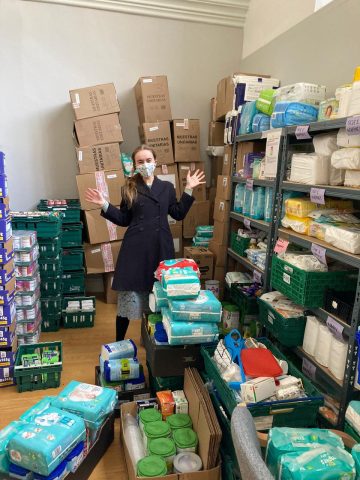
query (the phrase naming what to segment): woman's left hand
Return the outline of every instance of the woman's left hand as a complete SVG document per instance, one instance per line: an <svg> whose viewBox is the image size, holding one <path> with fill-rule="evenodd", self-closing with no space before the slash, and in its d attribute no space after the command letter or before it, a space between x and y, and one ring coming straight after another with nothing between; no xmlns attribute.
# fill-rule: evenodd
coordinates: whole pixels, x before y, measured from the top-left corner
<svg viewBox="0 0 360 480"><path fill-rule="evenodd" d="M203 171L197 170L195 172L192 176L190 173L190 168L187 175L186 188L191 189L195 189L198 185L206 183L205 179L205 175Z"/></svg>

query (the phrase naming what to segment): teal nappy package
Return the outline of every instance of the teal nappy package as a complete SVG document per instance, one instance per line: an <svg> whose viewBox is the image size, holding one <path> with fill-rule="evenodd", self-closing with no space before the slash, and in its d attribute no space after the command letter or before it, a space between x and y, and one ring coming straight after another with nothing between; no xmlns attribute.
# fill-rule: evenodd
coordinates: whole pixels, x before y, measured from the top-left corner
<svg viewBox="0 0 360 480"><path fill-rule="evenodd" d="M170 316L173 321L200 322L210 322L219 323L221 320L222 305L211 291L206 290L202 290L197 298L188 300L182 300L170 299L169 304Z"/></svg>
<svg viewBox="0 0 360 480"><path fill-rule="evenodd" d="M7 473L9 472L9 467L10 463L7 448L10 440L22 430L26 425L24 422L18 421L13 421L8 425L1 430L0 431L0 472Z"/></svg>
<svg viewBox="0 0 360 480"><path fill-rule="evenodd" d="M19 418L22 421L27 422L29 423L34 422L35 418L41 414L50 407L52 406L52 401L57 397L46 396L39 401L34 405L24 412Z"/></svg>
<svg viewBox="0 0 360 480"><path fill-rule="evenodd" d="M194 298L198 296L200 289L200 281L198 276L191 267L177 268L172 268L164 272L162 276L162 286L167 295L168 299L173 298L181 299Z"/></svg>
<svg viewBox="0 0 360 480"><path fill-rule="evenodd" d="M265 188L263 187L254 187L253 190L251 198L250 209L250 217L254 219L261 220L264 218L265 200Z"/></svg>
<svg viewBox="0 0 360 480"><path fill-rule="evenodd" d="M196 227L196 236L199 237L204 237L211 238L213 237L214 227L211 225L202 225Z"/></svg>
<svg viewBox="0 0 360 480"><path fill-rule="evenodd" d="M8 446L8 450L11 462L15 464L44 476L49 475L64 459L77 444L85 439L86 433L84 420L78 416L55 407L50 407L37 415L34 415L32 423L27 424L22 430L10 439Z"/></svg>
<svg viewBox="0 0 360 480"><path fill-rule="evenodd" d="M239 134L247 134L252 133L252 125L254 116L258 113L256 106L256 101L251 101L253 102L248 102L243 105L241 110L240 125Z"/></svg>
<svg viewBox="0 0 360 480"><path fill-rule="evenodd" d="M351 453L353 458L355 462L356 474L356 480L360 480L360 444L356 444L352 449Z"/></svg>

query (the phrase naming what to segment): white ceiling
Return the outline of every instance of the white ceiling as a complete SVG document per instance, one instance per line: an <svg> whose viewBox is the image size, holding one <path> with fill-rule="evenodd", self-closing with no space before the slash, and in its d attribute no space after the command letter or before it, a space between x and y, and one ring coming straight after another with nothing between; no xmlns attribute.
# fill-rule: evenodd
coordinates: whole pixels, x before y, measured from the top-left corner
<svg viewBox="0 0 360 480"><path fill-rule="evenodd" d="M147 0L22 0L25 1L33 1L46 3L97 9L163 18L174 19L218 25L242 28L245 24L246 16L249 6L251 0Z"/></svg>

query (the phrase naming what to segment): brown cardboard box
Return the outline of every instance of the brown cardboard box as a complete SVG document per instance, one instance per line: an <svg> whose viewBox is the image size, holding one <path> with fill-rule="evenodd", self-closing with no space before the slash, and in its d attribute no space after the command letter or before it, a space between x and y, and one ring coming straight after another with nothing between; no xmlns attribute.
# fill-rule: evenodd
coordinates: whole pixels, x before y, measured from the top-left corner
<svg viewBox="0 0 360 480"><path fill-rule="evenodd" d="M214 220L216 220L220 222L225 222L229 220L230 208L230 202L216 197L215 201L214 212Z"/></svg>
<svg viewBox="0 0 360 480"><path fill-rule="evenodd" d="M193 246L192 245L192 238L184 238L183 236L182 244L183 246L182 257L184 257L184 252L185 248Z"/></svg>
<svg viewBox="0 0 360 480"><path fill-rule="evenodd" d="M192 238L195 234L195 230L196 226L201 225L209 225L209 201L203 201L201 202L194 202L187 215L183 221L183 237L188 238Z"/></svg>
<svg viewBox="0 0 360 480"><path fill-rule="evenodd" d="M216 187L209 187L211 188L207 189L207 198L210 202L209 217L211 225L213 223L214 213L214 209L216 194Z"/></svg>
<svg viewBox="0 0 360 480"><path fill-rule="evenodd" d="M220 267L218 266L214 268L214 279L219 281L225 283L226 270L225 267Z"/></svg>
<svg viewBox="0 0 360 480"><path fill-rule="evenodd" d="M208 145L213 146L223 146L224 144L224 133L225 123L223 122L210 122L209 124L208 139Z"/></svg>
<svg viewBox="0 0 360 480"><path fill-rule="evenodd" d="M184 257L195 260L199 268L201 275L201 280L209 280L213 279L213 272L214 256L212 252L208 249L203 247L185 247L184 250Z"/></svg>
<svg viewBox="0 0 360 480"><path fill-rule="evenodd" d="M218 176L222 174L223 164L223 157L212 157L211 160L211 177L210 186L213 187L217 187L217 182Z"/></svg>
<svg viewBox="0 0 360 480"><path fill-rule="evenodd" d="M88 244L84 244L85 263L86 267L87 274L95 274L111 272L115 270L116 263L122 242L118 241L106 243L93 245Z"/></svg>
<svg viewBox="0 0 360 480"><path fill-rule="evenodd" d="M120 112L120 109L114 84L112 83L98 85L72 90L69 91L70 97L76 120L119 112Z"/></svg>
<svg viewBox="0 0 360 480"><path fill-rule="evenodd" d="M170 164L174 163L173 148L170 127L170 122L166 121L165 122L151 123L143 123L139 128L139 134L141 143L150 146L156 153L156 161L158 165L165 164Z"/></svg>
<svg viewBox="0 0 360 480"><path fill-rule="evenodd" d="M200 155L200 121L197 119L174 119L172 123L174 154L175 162L199 162L201 158Z"/></svg>
<svg viewBox="0 0 360 480"><path fill-rule="evenodd" d="M244 163L244 155L248 153L257 152L261 152L265 151L265 144L262 142L259 141L255 142L239 142L238 145L236 155L236 172L234 173L238 173L243 169Z"/></svg>
<svg viewBox="0 0 360 480"><path fill-rule="evenodd" d="M225 267L226 263L228 245L222 245L218 244L212 240L211 240L209 245L209 249L214 255L214 266L217 267Z"/></svg>
<svg viewBox="0 0 360 480"><path fill-rule="evenodd" d="M108 304L117 304L118 294L119 293L114 290L112 290L112 285L114 274L112 273L104 273L103 276L104 286L105 302Z"/></svg>
<svg viewBox="0 0 360 480"><path fill-rule="evenodd" d="M173 184L175 188L176 192L177 198L179 198L181 194L181 192L179 184L179 179L178 174L177 165L173 164L171 165L163 165L157 166L155 170L155 174L160 180L167 181Z"/></svg>
<svg viewBox="0 0 360 480"><path fill-rule="evenodd" d="M113 223L105 219L101 215L101 209L97 209L95 210L91 210L85 211L85 216L87 231L88 240L90 244L104 243L114 241L123 240L126 230L126 228L117 226Z"/></svg>
<svg viewBox="0 0 360 480"><path fill-rule="evenodd" d="M172 118L171 111L167 77L165 76L149 76L147 77L140 77L134 88L139 119L139 124L146 123L159 122L169 120Z"/></svg>
<svg viewBox="0 0 360 480"><path fill-rule="evenodd" d="M118 143L123 141L123 137L118 115L117 113L78 120L74 121L74 138L77 145L81 147L95 145L113 143Z"/></svg>
<svg viewBox="0 0 360 480"><path fill-rule="evenodd" d="M224 149L224 153L222 169L221 175L230 175L231 177L232 171L232 145L225 145Z"/></svg>
<svg viewBox="0 0 360 480"><path fill-rule="evenodd" d="M215 221L214 224L214 233L213 238L214 242L215 242L221 245L228 245L229 231L229 222L223 222Z"/></svg>
<svg viewBox="0 0 360 480"><path fill-rule="evenodd" d="M81 174L90 173L103 170L119 170L123 167L121 165L120 155L121 155L119 143L111 143L113 144L96 145L85 147L76 147L76 152L77 156L79 173Z"/></svg>
<svg viewBox="0 0 360 480"><path fill-rule="evenodd" d="M178 169L180 188L181 193L183 193L186 185L186 181L188 172L190 169L191 175L197 170L205 171L205 166L203 162L197 162L195 163L178 163ZM201 184L193 190L193 196L196 201L206 201L206 184Z"/></svg>
<svg viewBox="0 0 360 480"><path fill-rule="evenodd" d="M181 257L182 255L183 248L182 241L182 225L174 225L169 227L172 234L174 242L175 254L177 258Z"/></svg>
<svg viewBox="0 0 360 480"><path fill-rule="evenodd" d="M85 193L88 187L100 190L108 201L114 205L120 205L121 201L121 188L125 183L125 178L122 170L116 170L112 171L103 171L81 175L77 175L76 178L81 206L82 210L94 210L98 209L98 206L85 200Z"/></svg>
<svg viewBox="0 0 360 480"><path fill-rule="evenodd" d="M215 122L216 120L216 105L217 101L215 97L212 97L210 101L210 114L211 122Z"/></svg>
<svg viewBox="0 0 360 480"><path fill-rule="evenodd" d="M220 175L218 176L217 187L217 191L216 196L221 199L226 200L230 200L231 194L231 180L230 176L226 176Z"/></svg>

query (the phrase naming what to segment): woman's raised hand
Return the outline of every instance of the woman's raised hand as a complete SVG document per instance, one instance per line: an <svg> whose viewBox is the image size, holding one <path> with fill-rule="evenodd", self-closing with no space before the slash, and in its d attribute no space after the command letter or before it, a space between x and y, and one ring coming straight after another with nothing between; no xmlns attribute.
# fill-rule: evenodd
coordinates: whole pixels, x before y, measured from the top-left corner
<svg viewBox="0 0 360 480"><path fill-rule="evenodd" d="M105 203L105 199L100 191L96 189L90 188L88 188L85 193L85 197L86 201L93 203L99 206L99 207L103 207L104 203Z"/></svg>
<svg viewBox="0 0 360 480"><path fill-rule="evenodd" d="M190 173L190 168L187 175L186 186L186 188L190 189L194 189L195 188L199 185L201 184L205 184L205 175L203 171L197 170L195 172L192 176Z"/></svg>

